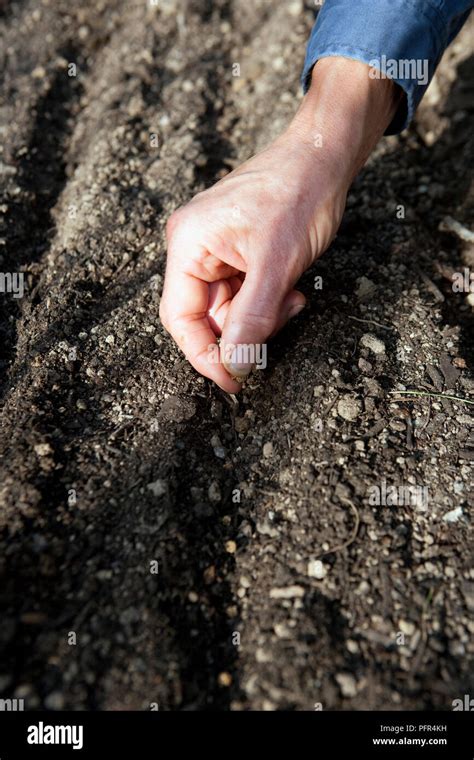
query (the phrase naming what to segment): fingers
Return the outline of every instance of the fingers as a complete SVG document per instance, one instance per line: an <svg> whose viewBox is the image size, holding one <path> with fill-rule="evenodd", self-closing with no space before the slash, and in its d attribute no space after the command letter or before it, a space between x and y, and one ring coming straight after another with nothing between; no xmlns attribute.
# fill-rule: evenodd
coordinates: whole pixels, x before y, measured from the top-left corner
<svg viewBox="0 0 474 760"><path fill-rule="evenodd" d="M285 325L287 321L305 306L304 294L292 289L296 274L287 265L287 257L274 255L277 251L254 252L254 265L247 271L247 262L220 237L216 243L217 255L198 242L201 237L194 221L182 216L180 224L171 225L165 286L160 307L160 314L163 323L194 368L229 393L238 392L242 380L250 373L254 366L265 367L267 358L267 340Z"/></svg>
<svg viewBox="0 0 474 760"><path fill-rule="evenodd" d="M209 284L208 320L211 327L216 335L220 336L233 298L240 289L243 280L236 276L228 279Z"/></svg>
<svg viewBox="0 0 474 760"><path fill-rule="evenodd" d="M165 287L160 307L161 320L189 361L198 372L212 380L228 393L237 393L241 386L231 378L221 362L217 339L208 319L209 284L202 280L181 270L173 264L167 272Z"/></svg>
<svg viewBox="0 0 474 760"><path fill-rule="evenodd" d="M231 376L243 379L249 374L255 365L266 366L266 341L282 327L293 316L305 306L305 296L295 289L287 293L288 285L283 277L269 277L258 271L250 270L241 287L229 306L222 334L221 349L224 364Z"/></svg>

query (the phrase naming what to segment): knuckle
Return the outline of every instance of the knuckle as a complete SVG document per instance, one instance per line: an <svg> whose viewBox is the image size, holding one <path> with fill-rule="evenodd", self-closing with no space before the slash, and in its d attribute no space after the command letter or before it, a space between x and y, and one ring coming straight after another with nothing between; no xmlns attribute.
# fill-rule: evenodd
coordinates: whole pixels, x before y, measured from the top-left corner
<svg viewBox="0 0 474 760"><path fill-rule="evenodd" d="M270 334L275 324L276 316L274 313L254 313L249 311L242 315L241 314L240 323L246 327L253 329L258 328L259 332L267 334Z"/></svg>
<svg viewBox="0 0 474 760"><path fill-rule="evenodd" d="M180 239L197 235L200 228L200 215L191 207L192 202L175 210L168 219L166 226L166 234L168 243L176 242L178 235Z"/></svg>

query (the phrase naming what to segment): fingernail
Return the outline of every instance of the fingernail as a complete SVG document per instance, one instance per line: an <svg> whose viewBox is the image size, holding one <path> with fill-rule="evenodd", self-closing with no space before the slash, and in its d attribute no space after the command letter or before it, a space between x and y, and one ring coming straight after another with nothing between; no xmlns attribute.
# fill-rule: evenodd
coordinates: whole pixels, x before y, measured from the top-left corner
<svg viewBox="0 0 474 760"><path fill-rule="evenodd" d="M225 363L230 376L238 380L245 379L252 371L255 365L247 360L249 345L234 345L231 350L230 355ZM245 347L246 351L241 350Z"/></svg>
<svg viewBox="0 0 474 760"><path fill-rule="evenodd" d="M288 315L288 319L291 319L295 317L305 308L304 304L300 304L293 306L290 310Z"/></svg>

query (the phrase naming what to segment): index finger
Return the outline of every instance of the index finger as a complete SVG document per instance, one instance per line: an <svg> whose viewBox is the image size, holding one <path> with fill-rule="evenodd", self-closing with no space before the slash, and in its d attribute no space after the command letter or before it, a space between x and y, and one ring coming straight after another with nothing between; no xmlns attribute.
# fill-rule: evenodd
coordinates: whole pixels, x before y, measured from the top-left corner
<svg viewBox="0 0 474 760"><path fill-rule="evenodd" d="M209 300L209 283L183 270L174 262L169 260L165 278L165 285L160 310L162 322L192 365L199 373L213 381L228 393L237 393L242 386L232 379L221 362L217 338L211 327L207 316Z"/></svg>

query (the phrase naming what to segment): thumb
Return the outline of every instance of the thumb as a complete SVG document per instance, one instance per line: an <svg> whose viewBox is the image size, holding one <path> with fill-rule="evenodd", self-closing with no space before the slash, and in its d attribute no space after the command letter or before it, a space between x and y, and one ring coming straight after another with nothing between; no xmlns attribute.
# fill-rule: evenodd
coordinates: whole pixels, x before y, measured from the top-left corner
<svg viewBox="0 0 474 760"><path fill-rule="evenodd" d="M243 379L251 372L255 365L266 366L266 340L283 327L285 323L303 308L306 300L303 294L295 290L285 292L280 282L269 283L268 278L264 279L256 273L248 272L241 288L232 301L223 328L221 342L221 356L225 367L232 377Z"/></svg>

